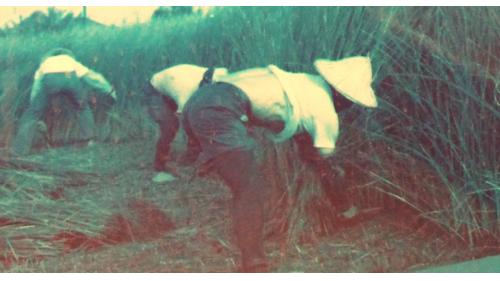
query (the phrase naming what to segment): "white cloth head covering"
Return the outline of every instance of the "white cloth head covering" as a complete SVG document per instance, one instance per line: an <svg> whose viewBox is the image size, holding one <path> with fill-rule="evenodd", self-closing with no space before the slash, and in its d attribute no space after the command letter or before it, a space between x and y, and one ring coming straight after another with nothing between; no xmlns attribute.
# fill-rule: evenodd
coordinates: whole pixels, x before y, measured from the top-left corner
<svg viewBox="0 0 500 281"><path fill-rule="evenodd" d="M151 79L151 85L163 94L169 96L174 99L178 107L178 112L181 112L185 104L189 99L193 93L197 90L205 72L209 69L208 68L195 65L185 64L173 66L155 74ZM219 77L226 75L228 72L226 68L216 68L213 77L213 81L217 81Z"/></svg>
<svg viewBox="0 0 500 281"><path fill-rule="evenodd" d="M341 94L353 102L360 105L368 107L377 107L378 103L374 91L371 86L372 80L372 72L371 61L369 57L357 56L334 61L323 59L319 59L314 62L314 66L323 78Z"/></svg>
<svg viewBox="0 0 500 281"><path fill-rule="evenodd" d="M45 58L39 67L35 74L34 79L39 79L42 75L50 73L63 73L76 72L77 77L81 78L89 72L89 69L73 58L72 56L64 54L52 56Z"/></svg>

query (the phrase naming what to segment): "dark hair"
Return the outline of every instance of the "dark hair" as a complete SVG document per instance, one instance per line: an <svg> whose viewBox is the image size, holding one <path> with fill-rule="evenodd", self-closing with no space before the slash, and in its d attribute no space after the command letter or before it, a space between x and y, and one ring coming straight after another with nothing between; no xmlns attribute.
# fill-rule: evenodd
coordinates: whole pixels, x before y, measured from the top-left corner
<svg viewBox="0 0 500 281"><path fill-rule="evenodd" d="M352 106L354 103L343 95L338 92L333 86L329 85L332 94L331 98L332 97L333 102L336 112L340 112L345 110Z"/></svg>

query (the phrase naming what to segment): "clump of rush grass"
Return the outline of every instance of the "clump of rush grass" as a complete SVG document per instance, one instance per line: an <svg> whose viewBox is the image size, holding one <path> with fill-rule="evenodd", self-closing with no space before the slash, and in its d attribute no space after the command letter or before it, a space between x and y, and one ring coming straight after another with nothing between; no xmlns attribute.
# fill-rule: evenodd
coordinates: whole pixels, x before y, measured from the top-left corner
<svg viewBox="0 0 500 281"><path fill-rule="evenodd" d="M386 110L377 115L374 119L381 120L386 128L378 137L400 153L399 160L408 163L397 173L409 175L413 174L422 175L421 171L426 171L425 176L415 179L413 186L418 186L417 191L395 183L394 179L402 176L388 171L383 172L388 186L398 194L408 199L413 192L423 192L428 194L426 202L411 201L427 210L424 214L428 215L472 242L486 231L498 236L499 230L499 167L498 132L500 128L500 112L497 101L499 77L498 68L499 59L495 52L499 30L491 27L500 20L498 9L478 8L421 8L417 9L401 9L394 12L378 51L386 63L384 77L380 84L380 93L384 96ZM411 166L411 160L421 164ZM435 200L440 201L437 205L430 202Z"/></svg>

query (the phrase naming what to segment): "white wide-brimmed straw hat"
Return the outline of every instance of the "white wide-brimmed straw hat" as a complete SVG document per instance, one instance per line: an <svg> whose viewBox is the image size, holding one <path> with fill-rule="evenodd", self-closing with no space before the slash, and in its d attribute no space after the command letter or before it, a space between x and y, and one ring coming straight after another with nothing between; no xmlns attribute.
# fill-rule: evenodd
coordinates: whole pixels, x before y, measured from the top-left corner
<svg viewBox="0 0 500 281"><path fill-rule="evenodd" d="M314 66L323 78L341 94L354 103L367 107L377 107L378 104L376 96L371 86L372 80L372 72L371 61L369 57L357 56L334 61L323 59L319 59L314 62Z"/></svg>

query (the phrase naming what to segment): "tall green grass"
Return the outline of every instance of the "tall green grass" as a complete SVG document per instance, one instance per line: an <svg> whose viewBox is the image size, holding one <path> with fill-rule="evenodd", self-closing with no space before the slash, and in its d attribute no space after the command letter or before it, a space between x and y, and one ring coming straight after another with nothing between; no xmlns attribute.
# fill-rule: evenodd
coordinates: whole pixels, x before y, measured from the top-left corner
<svg viewBox="0 0 500 281"><path fill-rule="evenodd" d="M26 107L32 78L40 58L46 51L58 46L70 48L83 63L103 73L116 87L120 96L117 107L119 114L112 114L110 130L105 138L111 135L117 138L142 135L144 119L137 117L142 113L137 106L141 98L143 85L153 73L173 64L190 63L205 65L223 65L233 70L276 63L294 70L312 70L312 60L317 57L327 57L336 58L354 54L364 54L372 49L372 39L367 40L376 28L368 21L361 20L369 17L368 10L341 8L337 9L297 8L226 8L215 11L213 17L203 18L198 16L186 17L181 20L165 21L156 21L151 24L121 28L91 27L78 27L58 33L46 33L33 36L18 36L2 39L0 50L3 55L0 59L3 79L10 82L2 86L3 96L11 97L9 109L17 118ZM337 30L348 28L350 36L346 37Z"/></svg>
<svg viewBox="0 0 500 281"><path fill-rule="evenodd" d="M499 94L499 64L500 8L400 8L324 7L229 7L216 9L210 17L195 16L121 28L107 27L79 27L58 33L47 33L34 36L14 36L0 39L1 142L8 143L21 113L26 107L33 74L43 53L54 47L60 46L72 49L80 60L105 75L115 86L119 95L118 103L101 123L101 139L118 141L133 138L151 138L154 126L141 108L142 87L152 74L174 64L187 63L228 67L232 71L274 63L288 70L313 72L312 62L317 58L335 59L355 55L370 55L373 61L375 78L374 86L381 100L381 108L369 111L353 109L343 115L342 134L336 163L347 163L355 168L357 180L348 183L367 186L406 203L432 219L463 235L470 234L477 230L487 230L498 236L500 215L499 134L500 125ZM67 128L66 140L73 131L72 125ZM56 123L56 129L64 126Z"/></svg>
<svg viewBox="0 0 500 281"><path fill-rule="evenodd" d="M500 198L499 180L500 176L500 153L499 148L500 110L498 100L498 85L500 77L498 70L498 47L500 10L496 8L419 8L395 10L388 25L392 31L385 34L379 51L384 62L384 77L380 85L379 92L385 99L388 110L377 113L375 118L391 129L383 131L381 138L392 147L425 164L434 178L427 182L423 176L416 184L432 195L439 195L440 207L433 206L427 214L470 239L486 229L498 233ZM443 188L448 191L447 197L443 198ZM407 170L413 173L411 165L406 165Z"/></svg>

